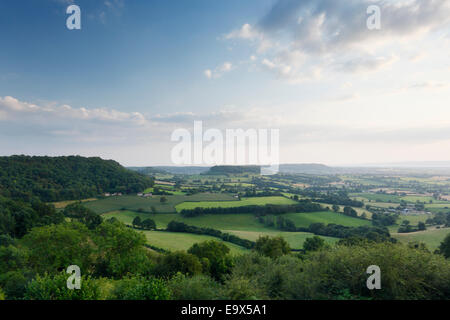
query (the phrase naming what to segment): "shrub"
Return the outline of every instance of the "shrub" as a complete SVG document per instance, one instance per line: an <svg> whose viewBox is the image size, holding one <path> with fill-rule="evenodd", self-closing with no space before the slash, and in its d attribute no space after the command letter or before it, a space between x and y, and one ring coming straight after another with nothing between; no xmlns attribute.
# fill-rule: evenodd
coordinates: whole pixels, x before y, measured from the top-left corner
<svg viewBox="0 0 450 320"><path fill-rule="evenodd" d="M74 289L72 290L67 288L67 280L69 276L68 274L62 273L54 276L46 275L42 277L38 276L28 284L25 295L25 299L30 300L95 300L99 299L100 293L99 287L95 280L88 277L82 277L81 282L81 289Z"/></svg>
<svg viewBox="0 0 450 320"><path fill-rule="evenodd" d="M296 285L296 296L301 299L334 299L344 294L347 289L349 295L356 298L389 299L448 299L450 295L450 263L440 256L428 252L422 249L415 249L401 244L381 243L372 243L365 246L338 246L330 250L315 252L307 256L302 266L303 270ZM368 276L366 270L369 265L378 265L381 270L381 280L382 290L368 290L366 284Z"/></svg>
<svg viewBox="0 0 450 320"><path fill-rule="evenodd" d="M117 281L115 289L113 291L113 295L115 299L124 300L168 300L170 297L170 293L164 281L159 279L151 278L148 279L140 277L136 277L132 278L127 278Z"/></svg>
<svg viewBox="0 0 450 320"><path fill-rule="evenodd" d="M260 236L255 245L255 250L259 253L268 257L276 258L289 253L291 249L285 239L281 237L275 237L271 238L268 236Z"/></svg>
<svg viewBox="0 0 450 320"><path fill-rule="evenodd" d="M186 274L190 276L202 273L202 264L197 256L181 251L177 251L179 252L169 253L163 256L160 261L156 266L154 270L155 275L159 277L170 277L178 273Z"/></svg>
<svg viewBox="0 0 450 320"><path fill-rule="evenodd" d="M192 277L188 277L184 275L179 273L170 280L168 284L172 299L177 300L211 300L219 298L220 285L208 276L204 275L196 275Z"/></svg>
<svg viewBox="0 0 450 320"><path fill-rule="evenodd" d="M206 259L208 260L203 262L205 266L208 266L207 272L215 279L220 281L223 280L225 275L230 273L233 266L232 260L229 254L230 250L226 245L220 242L212 240L194 244L187 252L196 256L201 259Z"/></svg>

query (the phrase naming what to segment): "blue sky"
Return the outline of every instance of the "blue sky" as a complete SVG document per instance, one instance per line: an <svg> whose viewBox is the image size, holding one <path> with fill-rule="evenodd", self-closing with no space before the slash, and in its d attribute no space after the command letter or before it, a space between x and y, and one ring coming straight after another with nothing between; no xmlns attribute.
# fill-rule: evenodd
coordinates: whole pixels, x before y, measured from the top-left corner
<svg viewBox="0 0 450 320"><path fill-rule="evenodd" d="M255 21L266 5L262 5L264 1L231 1L112 1L111 9L102 1L76 1L82 11L82 31L68 31L65 26L67 2L63 1L5 1L0 4L0 35L3 42L11 44L0 53L0 70L3 75L0 84L0 95L18 96L26 100L51 100L82 106L106 106L120 110L131 108L140 112L151 112L176 111L180 101L188 101L188 107L196 108L200 99L205 108L210 105L211 99L203 92L213 90L215 97L226 100L226 90L214 85L210 85L203 75L203 69L227 59L231 60L239 54L227 50L228 43L216 39L236 26L236 22L244 22L253 14ZM233 85L232 80L225 85Z"/></svg>
<svg viewBox="0 0 450 320"><path fill-rule="evenodd" d="M171 132L177 128L192 128L193 120L203 120L204 126L224 130L228 128L275 128L280 130L280 161L285 162L317 162L335 165L405 161L450 160L450 112L448 105L450 94L450 3L444 0L390 0L384 1L358 0L193 0L185 1L163 0L25 0L0 2L0 154L96 155L117 160L126 165L170 164ZM371 3L381 6L381 30L371 31L366 28L366 9ZM73 3L81 7L82 30L66 29L66 8Z"/></svg>

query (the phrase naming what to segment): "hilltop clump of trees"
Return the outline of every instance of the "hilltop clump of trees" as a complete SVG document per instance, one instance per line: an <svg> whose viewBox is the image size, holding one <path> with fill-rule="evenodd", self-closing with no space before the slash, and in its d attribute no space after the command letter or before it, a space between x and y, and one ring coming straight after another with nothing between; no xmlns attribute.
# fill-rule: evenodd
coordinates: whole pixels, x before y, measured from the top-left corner
<svg viewBox="0 0 450 320"><path fill-rule="evenodd" d="M260 170L260 166L251 166L253 165L245 166L228 166L224 165L226 166L212 166L206 174L211 175L226 175L245 174L245 173L252 174L259 174L261 169Z"/></svg>
<svg viewBox="0 0 450 320"><path fill-rule="evenodd" d="M0 157L0 195L10 198L28 201L33 197L37 197L42 201L47 202L80 199L92 197L108 192L135 193L153 186L153 179L124 168L117 162L96 157L88 158L78 156L56 157L11 156L9 157Z"/></svg>

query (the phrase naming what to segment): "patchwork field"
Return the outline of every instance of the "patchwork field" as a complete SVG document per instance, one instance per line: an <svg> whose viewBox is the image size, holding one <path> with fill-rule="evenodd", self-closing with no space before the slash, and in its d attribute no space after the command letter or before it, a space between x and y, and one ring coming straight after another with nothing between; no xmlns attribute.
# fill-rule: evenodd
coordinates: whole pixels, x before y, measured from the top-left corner
<svg viewBox="0 0 450 320"><path fill-rule="evenodd" d="M266 231L262 232L254 231L246 231L228 230L224 230L224 231L235 235L248 240L255 241L261 236L268 236L272 237L279 236L283 237L289 244L292 249L303 249L303 244L306 238L310 238L315 235L311 233L301 232L284 232L273 230L275 231ZM334 243L339 240L337 238L321 236L327 243Z"/></svg>
<svg viewBox="0 0 450 320"><path fill-rule="evenodd" d="M145 235L149 244L161 248L172 251L183 250L188 250L193 244L205 241L212 240L221 241L230 248L232 254L241 254L248 250L244 248L228 242L225 242L217 238L209 236L203 235L199 235L183 233L164 232L158 231L142 231Z"/></svg>
<svg viewBox="0 0 450 320"><path fill-rule="evenodd" d="M108 212L120 210L143 211L148 212L152 212L152 207L159 213L171 213L176 212L175 206L181 203L185 202L216 201L214 202L227 201L236 201L238 200L228 194L214 193L200 193L189 196L183 195L163 196L168 200L164 203L160 202L161 196L154 196L150 198L146 198L135 196L130 196L110 197L86 203L86 206L99 214L102 214Z"/></svg>
<svg viewBox="0 0 450 320"><path fill-rule="evenodd" d="M390 206L394 206L402 201L408 202L409 203L413 203L420 202L432 205L433 204L445 204L450 205L450 203L443 200L435 200L432 196L420 195L410 195L402 196L390 194L366 193L356 193L351 195L353 199L354 198L360 200L364 199L366 203L369 200L376 203L373 205L380 206L384 206L388 207Z"/></svg>
<svg viewBox="0 0 450 320"><path fill-rule="evenodd" d="M67 206L73 203L79 202L79 200L71 200L67 201L63 201L55 202L50 203L54 205L56 209L63 209ZM98 199L94 198L89 198L91 199L84 199L80 201L86 204L86 202L96 201Z"/></svg>
<svg viewBox="0 0 450 320"><path fill-rule="evenodd" d="M129 211L117 211L109 213L103 214L104 219L114 217L127 224L131 224L134 217L138 216L142 219L150 218L156 222L157 228L166 228L168 223L172 220L200 227L207 227L222 230L230 229L235 230L268 231L273 230L267 228L260 224L252 214L236 214L210 215L188 218L183 217L179 214L152 214L140 213Z"/></svg>
<svg viewBox="0 0 450 320"><path fill-rule="evenodd" d="M138 215L141 219L152 218L156 223L158 229L165 229L170 221L174 221L183 222L189 225L201 227L217 229L247 239L254 241L261 235L278 236L283 236L293 249L301 249L306 238L314 236L313 234L304 232L284 232L271 228L265 226L258 222L254 215L250 214L236 214L208 215L197 217L185 218L178 214L152 214L140 213L129 211L117 211L109 213L103 214L103 218L115 218L127 224L131 225L133 219ZM160 235L165 238L166 232L156 232L148 243L169 250L175 245L169 242L165 239L156 239ZM302 220L303 226L306 226L307 221L320 222L324 219L330 217L321 212L308 214L312 216ZM342 221L348 225L357 224L354 220L365 222L360 219L343 216L344 219L333 217L337 221ZM185 237L187 242L191 243L192 238L190 234L176 233L179 241L183 242ZM331 244L339 239L331 237L321 237ZM314 219L314 214L318 216ZM156 245L159 240L160 245ZM339 216L338 214L330 213Z"/></svg>
<svg viewBox="0 0 450 320"><path fill-rule="evenodd" d="M358 218L350 217L342 214L329 211L322 211L324 212L302 213L289 213L282 216L293 221L297 227L307 227L313 223L336 224L353 227L371 225L371 221L365 220Z"/></svg>
<svg viewBox="0 0 450 320"><path fill-rule="evenodd" d="M198 207L205 208L224 207L222 208L235 207L254 205L260 205L273 204L277 205L286 204L295 204L295 201L284 197L278 196L273 196L269 197L263 197L243 198L239 201L229 202L206 201L198 202L185 202L175 206L178 212L184 209L194 209Z"/></svg>
<svg viewBox="0 0 450 320"><path fill-rule="evenodd" d="M439 245L450 232L450 228L443 228L439 229L431 229L429 230L405 234L393 233L392 236L398 240L405 243L412 242L422 242L426 244L428 248L433 249L431 250L437 249Z"/></svg>

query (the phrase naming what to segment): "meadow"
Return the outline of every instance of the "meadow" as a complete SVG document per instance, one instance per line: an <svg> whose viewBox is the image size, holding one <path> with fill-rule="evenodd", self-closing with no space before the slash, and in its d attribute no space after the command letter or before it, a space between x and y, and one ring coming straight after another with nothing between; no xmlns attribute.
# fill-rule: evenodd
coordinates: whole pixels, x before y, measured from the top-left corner
<svg viewBox="0 0 450 320"><path fill-rule="evenodd" d="M165 214L154 214L140 213L129 211L116 211L101 215L105 218L111 218L113 217L126 224L132 225L131 224L134 217L138 216L142 219L150 218L154 220L158 229L165 229L170 221L182 222L191 225L202 227L212 228L220 230L242 230L261 231L272 230L265 227L259 223L253 214L223 214L209 215L187 218L175 213Z"/></svg>
<svg viewBox="0 0 450 320"><path fill-rule="evenodd" d="M308 238L314 237L314 234L305 232L285 232L273 230L274 231L248 231L228 230L224 230L224 231L235 235L247 240L255 241L261 236L265 236L276 237L280 236L284 238L288 243L292 249L302 249L304 241ZM327 243L332 244L339 240L338 238L329 237L321 236L325 241Z"/></svg>
<svg viewBox="0 0 450 320"><path fill-rule="evenodd" d="M371 221L347 216L340 213L336 213L331 211L321 211L323 212L301 213L289 213L282 216L293 221L297 227L309 227L309 225L313 223L336 224L352 227L364 226L371 225Z"/></svg>
<svg viewBox="0 0 450 320"><path fill-rule="evenodd" d="M408 233L400 234L402 233L393 233L392 236L396 239L404 243L415 242L422 242L426 244L428 248L434 250L438 248L440 244L447 235L450 234L450 228L443 228L439 229L431 229L423 231Z"/></svg>
<svg viewBox="0 0 450 320"><path fill-rule="evenodd" d="M295 204L296 202L291 199L279 196L270 196L268 197L263 197L243 198L239 201L229 202L205 201L199 202L186 202L176 205L176 209L178 212L184 209L194 209L198 207L204 208L208 208L223 207L223 208L236 207L254 205L261 205L272 204L276 205Z"/></svg>
<svg viewBox="0 0 450 320"><path fill-rule="evenodd" d="M104 219L113 217L126 224L131 225L134 217L138 216L142 219L150 218L154 220L158 229L165 229L168 223L172 221L182 222L191 225L200 227L217 229L227 233L234 234L242 238L254 241L260 236L281 236L295 249L301 249L306 238L315 236L313 234L305 232L283 232L259 223L253 214L224 214L210 215L188 218L183 217L179 214L152 214L140 213L129 211L117 211L109 213L103 214ZM310 223L319 222L325 222L328 217L332 221L340 221L342 224L350 226L363 225L366 221L330 212L318 212L316 213L308 213L306 218L298 216L293 217L302 222L302 226L309 226ZM160 232L155 234L152 238L147 237L149 244L169 250L175 246L165 238L167 232ZM189 234L179 233L176 240L190 242L194 238ZM333 243L339 239L330 237L323 237L328 243ZM304 215L302 214L287 214L290 215ZM159 240L155 239L160 236Z"/></svg>
<svg viewBox="0 0 450 320"><path fill-rule="evenodd" d="M178 195L164 196L167 201L163 203L160 200L162 196L155 196L147 198L130 195L110 197L86 203L85 206L99 214L102 214L108 212L120 210L126 210L139 211L152 212L152 207L159 213L171 213L176 212L175 206L181 203L186 202L214 201L218 202L223 201L238 201L233 196L223 193L200 193L193 195Z"/></svg>
<svg viewBox="0 0 450 320"><path fill-rule="evenodd" d="M228 242L225 242L217 238L209 236L184 233L179 233L156 231L141 231L145 236L149 244L150 244L156 247L171 251L188 250L193 244L201 242L210 240L214 240L222 242L230 248L231 254L235 255L244 253L249 250Z"/></svg>

